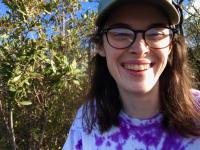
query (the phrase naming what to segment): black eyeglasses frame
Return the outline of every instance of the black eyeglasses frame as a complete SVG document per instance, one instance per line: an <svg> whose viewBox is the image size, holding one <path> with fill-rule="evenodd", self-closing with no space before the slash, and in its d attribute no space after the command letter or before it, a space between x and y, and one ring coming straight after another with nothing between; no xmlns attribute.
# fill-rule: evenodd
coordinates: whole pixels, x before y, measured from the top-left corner
<svg viewBox="0 0 200 150"><path fill-rule="evenodd" d="M130 48L133 44L135 41L137 37L138 32L139 33L142 33L142 37L144 40L146 45L147 45L150 47L148 48L158 49L162 49L168 47L173 40L176 33L177 35L178 31L176 28L175 28L167 26L160 26L150 27L144 30L136 30L129 27L117 26L113 26L115 27L111 27L105 28L100 31L100 35L103 36L105 33L107 41L112 48L119 49L123 49ZM169 43L169 45L159 48L151 47L146 41L145 37L145 33L151 29L153 29L154 28L166 28L171 30L172 31L172 35L171 40ZM133 40L132 41L128 46L121 48L116 47L111 44L108 38L108 34L106 34L110 31L108 30L115 29L117 28L121 28L128 29L133 32L135 36L133 36Z"/></svg>

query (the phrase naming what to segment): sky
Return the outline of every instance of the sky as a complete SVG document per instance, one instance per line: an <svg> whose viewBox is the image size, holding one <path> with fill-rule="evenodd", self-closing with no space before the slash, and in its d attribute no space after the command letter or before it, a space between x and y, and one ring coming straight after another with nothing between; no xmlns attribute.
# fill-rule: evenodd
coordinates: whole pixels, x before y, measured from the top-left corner
<svg viewBox="0 0 200 150"><path fill-rule="evenodd" d="M5 6L2 2L2 0L0 0L0 17L6 14L6 11L8 11L8 7L7 9L6 4Z"/></svg>

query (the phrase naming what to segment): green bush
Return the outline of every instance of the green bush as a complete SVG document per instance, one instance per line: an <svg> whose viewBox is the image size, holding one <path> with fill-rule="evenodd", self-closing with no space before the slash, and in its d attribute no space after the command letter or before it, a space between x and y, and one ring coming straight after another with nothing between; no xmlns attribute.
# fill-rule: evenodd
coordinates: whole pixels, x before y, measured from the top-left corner
<svg viewBox="0 0 200 150"><path fill-rule="evenodd" d="M72 120L78 107L81 103L81 99L87 91L87 69L88 61L87 61L89 50L84 42L86 36L91 33L92 24L95 16L94 12L88 10L80 15L81 4L77 1L68 0L62 3L57 0L48 2L33 0L29 1L13 0L15 1L3 0L10 10L8 14L0 19L1 28L0 37L0 115L3 119L0 120L0 131L4 136L0 136L0 148L7 149L60 149L66 138Z"/></svg>

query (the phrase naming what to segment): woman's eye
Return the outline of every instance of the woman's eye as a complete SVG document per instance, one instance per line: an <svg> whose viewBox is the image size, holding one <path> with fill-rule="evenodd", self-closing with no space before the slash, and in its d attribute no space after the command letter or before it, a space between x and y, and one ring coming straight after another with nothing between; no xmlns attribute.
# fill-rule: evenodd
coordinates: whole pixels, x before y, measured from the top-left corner
<svg viewBox="0 0 200 150"><path fill-rule="evenodd" d="M132 38L133 36L133 34L131 30L127 29L119 28L115 28L117 29L112 29L108 32L111 37L117 39L123 39Z"/></svg>
<svg viewBox="0 0 200 150"><path fill-rule="evenodd" d="M114 33L114 36L121 37L129 37L130 35L126 33Z"/></svg>
<svg viewBox="0 0 200 150"><path fill-rule="evenodd" d="M119 32L114 32L111 34L111 38L115 39L116 40L127 40L132 39L132 34Z"/></svg>
<svg viewBox="0 0 200 150"><path fill-rule="evenodd" d="M159 40L164 38L168 36L169 35L167 35L163 33L153 33L151 34L147 34L146 37L147 39L154 40Z"/></svg>

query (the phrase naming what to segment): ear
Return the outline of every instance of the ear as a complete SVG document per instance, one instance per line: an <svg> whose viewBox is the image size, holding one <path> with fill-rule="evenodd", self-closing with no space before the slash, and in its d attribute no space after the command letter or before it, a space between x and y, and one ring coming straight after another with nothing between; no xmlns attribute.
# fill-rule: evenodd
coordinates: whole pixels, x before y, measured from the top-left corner
<svg viewBox="0 0 200 150"><path fill-rule="evenodd" d="M95 47L97 54L98 54L103 57L106 57L105 49L104 49L103 45L96 45L96 49Z"/></svg>

